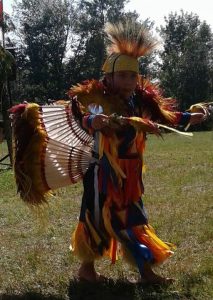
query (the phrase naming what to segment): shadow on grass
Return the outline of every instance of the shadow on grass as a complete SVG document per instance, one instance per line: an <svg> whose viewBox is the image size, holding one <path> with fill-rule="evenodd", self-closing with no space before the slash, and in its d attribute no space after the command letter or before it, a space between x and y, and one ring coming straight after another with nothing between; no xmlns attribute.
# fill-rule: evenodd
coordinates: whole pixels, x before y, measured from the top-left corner
<svg viewBox="0 0 213 300"><path fill-rule="evenodd" d="M113 281L113 280L102 282L95 283L91 283L80 281L74 279L70 281L68 289L66 295L62 296L44 295L40 293L31 292L20 295L0 295L0 300L68 300L66 299L75 300L143 300L178 300L195 299L192 297L188 297L188 295L181 294L168 288L160 286L145 286L141 284L135 284L127 282L121 280Z"/></svg>
<svg viewBox="0 0 213 300"><path fill-rule="evenodd" d="M62 300L65 298L61 298L50 295L49 296L45 296L38 293L30 293L30 292L23 295L0 295L0 300Z"/></svg>
<svg viewBox="0 0 213 300"><path fill-rule="evenodd" d="M184 299L177 293L172 291L168 291L166 287L163 288L159 286L145 286L141 284L135 284L123 281L108 281L95 283L81 282L75 280L71 280L69 288L69 299L72 300L133 300L139 300L144 299L142 300L163 299Z"/></svg>

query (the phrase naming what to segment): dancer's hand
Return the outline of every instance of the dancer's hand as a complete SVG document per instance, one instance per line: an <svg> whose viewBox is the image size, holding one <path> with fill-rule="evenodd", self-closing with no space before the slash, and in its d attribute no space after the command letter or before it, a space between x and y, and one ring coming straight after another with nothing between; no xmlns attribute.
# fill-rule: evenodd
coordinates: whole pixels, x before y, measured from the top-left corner
<svg viewBox="0 0 213 300"><path fill-rule="evenodd" d="M191 115L189 123L192 125L198 124L204 121L205 119L206 121L206 115L203 113L191 113Z"/></svg>
<svg viewBox="0 0 213 300"><path fill-rule="evenodd" d="M92 125L91 123L92 128L96 130L100 130L106 127L107 125L108 127L109 121L109 117L106 115L102 114L99 114L95 115L95 116L92 121Z"/></svg>

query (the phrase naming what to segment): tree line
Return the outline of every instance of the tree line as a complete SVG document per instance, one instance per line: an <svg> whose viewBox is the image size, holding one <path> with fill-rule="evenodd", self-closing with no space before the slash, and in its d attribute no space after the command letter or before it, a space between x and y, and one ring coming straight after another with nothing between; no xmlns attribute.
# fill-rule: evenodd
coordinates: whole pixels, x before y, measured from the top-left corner
<svg viewBox="0 0 213 300"><path fill-rule="evenodd" d="M142 22L136 12L125 12L125 5L128 1L122 0L95 0L17 0L14 9L13 18L7 18L7 30L12 32L6 41L7 45L15 47L16 51L17 79L13 87L12 91L16 101L20 102L24 100L44 103L49 99L57 99L66 98L66 92L70 86L88 78L98 78L102 77L101 68L106 56L105 47L106 40L104 33L104 27L107 21L113 22L127 18L133 18L138 22ZM158 34L162 39L162 44L159 50L140 60L140 68L141 74L147 76L153 80L158 81L166 96L178 98L180 105L180 109L186 109L193 103L212 100L213 84L213 41L211 27L206 22L202 22L196 14L181 11L171 13L165 17L165 24L155 31L153 22L149 19L143 21L154 35Z"/></svg>

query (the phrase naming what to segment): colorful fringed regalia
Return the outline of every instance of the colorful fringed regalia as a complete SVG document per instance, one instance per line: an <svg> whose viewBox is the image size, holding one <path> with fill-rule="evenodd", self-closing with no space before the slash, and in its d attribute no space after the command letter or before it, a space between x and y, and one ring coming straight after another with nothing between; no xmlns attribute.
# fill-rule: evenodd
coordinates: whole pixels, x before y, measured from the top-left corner
<svg viewBox="0 0 213 300"><path fill-rule="evenodd" d="M84 190L79 222L72 237L72 250L83 262L90 262L107 255L114 264L118 256L118 250L130 263L134 263L142 275L144 263L160 263L172 255L174 246L159 239L147 219L142 200L144 190L142 178L143 158L147 133L160 134L159 128L156 123L170 126L187 123L191 114L174 112L175 100L163 98L158 87L138 75L138 85L129 100L125 101L108 87L104 81L90 80L71 88L68 93L72 101L48 106L40 106L36 104L21 104L12 108L15 149L15 161L14 166L18 191L24 201L33 205L45 203L52 190L75 183L83 178ZM137 58L147 53L154 47L155 43L146 37L146 32L144 28L134 28L135 35L127 34L131 27L109 25L107 31L111 41L111 52L104 65L103 69L106 74L127 70L138 73L138 65ZM109 116L109 122L105 129L94 130L91 124L94 117L98 112Z"/></svg>
<svg viewBox="0 0 213 300"><path fill-rule="evenodd" d="M109 256L114 263L117 257L118 243L121 247L121 253L128 262L136 264L142 274L144 262L157 263L162 262L173 253L175 246L160 240L156 235L154 230L148 222L142 200L144 189L142 180L143 164L143 153L145 149L146 135L148 133L159 135L159 130L152 121L158 121L171 126L179 122L183 115L173 111L174 99L164 99L158 89L148 81L138 77L138 84L130 103L126 103L117 95L111 95L107 90L103 82L94 81L88 81L71 89L69 93L73 100L73 112L79 120L83 127L93 134L94 138L93 157L84 179L84 192L79 223L72 237L72 248L82 261L92 261L105 255ZM104 114L111 116L110 121L111 130L93 131L89 125L91 114L84 108L90 108L93 102L96 98L96 106L102 108ZM116 117L119 112L124 118Z"/></svg>
<svg viewBox="0 0 213 300"><path fill-rule="evenodd" d="M141 267L144 260L160 262L172 254L172 247L158 239L153 229L148 223L141 197L144 190L142 180L143 156L147 132L159 135L159 130L149 118L140 118L140 110L147 115L152 112L156 119L172 124L173 120L180 117L171 111L171 100L164 100L155 87L141 78L133 98L140 104L131 117L128 113L128 105L124 106L121 97L108 94L103 82L92 80L72 88L69 92L72 99L70 103L65 103L61 105L40 106L36 104L20 104L12 108L13 125L15 149L15 160L14 165L17 187L22 199L28 203L34 205L45 203L53 190L75 183L83 178L84 192L79 223L72 238L72 250L84 261L91 261L104 255L109 256L114 263L117 257L118 243L122 243L123 255L128 258L133 254L133 260L140 260ZM102 107L105 114L111 116L108 130L96 132L87 125L91 113L85 108L94 105L94 98L97 105Z"/></svg>

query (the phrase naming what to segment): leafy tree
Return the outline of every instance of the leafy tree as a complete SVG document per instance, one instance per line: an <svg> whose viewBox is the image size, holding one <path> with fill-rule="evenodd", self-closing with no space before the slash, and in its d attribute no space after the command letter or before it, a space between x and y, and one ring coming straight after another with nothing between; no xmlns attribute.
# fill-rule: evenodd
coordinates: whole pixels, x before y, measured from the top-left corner
<svg viewBox="0 0 213 300"><path fill-rule="evenodd" d="M8 89L9 79L10 77L13 73L15 62L14 58L10 52L5 49L1 46L0 47L0 112L2 113L3 121L3 126L5 134L5 136L7 140L8 149L11 163L12 161L12 135L9 116L7 111L11 106L10 100L8 96Z"/></svg>
<svg viewBox="0 0 213 300"><path fill-rule="evenodd" d="M169 17L165 19L166 23L165 27L161 27L160 33L164 40L164 49L160 55L162 61L161 66L160 79L167 96L177 97L181 102L181 108L185 109L193 103L203 101L209 99L211 95L211 86L210 82L211 76L212 46L212 33L209 25L204 22L200 22L198 15L185 13L182 10L179 15L176 13L170 13Z"/></svg>
<svg viewBox="0 0 213 300"><path fill-rule="evenodd" d="M16 20L17 34L19 38L17 41L17 53L16 57L18 68L18 81L16 94L18 98L23 100L40 101L49 98L56 99L63 96L70 85L88 78L100 78L102 73L101 68L106 55L105 50L105 42L104 27L107 21L117 21L127 17L133 18L137 20L138 16L136 12L124 12L124 6L127 0L122 0L116 1L116 6L114 0L92 0L88 1L84 0L18 0L16 6ZM152 60L151 56L142 60L142 68L146 75L150 71L147 66ZM148 20L147 23L152 28L152 23Z"/></svg>
<svg viewBox="0 0 213 300"><path fill-rule="evenodd" d="M74 14L74 10L72 1L62 0L23 0L17 3L16 11L17 10L16 18L19 38L19 42L21 45L17 57L17 62L20 67L21 72L20 76L21 80L21 89L24 84L24 92L20 94L20 98L27 97L35 101L35 97L46 99L46 97L55 99L64 95L64 71L63 62L67 48L67 44Z"/></svg>
<svg viewBox="0 0 213 300"><path fill-rule="evenodd" d="M3 20L1 20L0 25L0 26L2 29L4 33L4 34L15 30L15 26L9 14L8 14L4 12L3 15ZM7 44L7 41L6 42Z"/></svg>
<svg viewBox="0 0 213 300"><path fill-rule="evenodd" d="M100 78L101 74L101 68L106 55L105 48L104 27L107 21L114 22L122 19L126 16L137 18L137 13L124 13L124 6L127 1L123 0L114 1L112 0L92 0L90 1L82 0L77 2L77 11L79 11L78 18L75 28L76 39L73 44L72 55L67 66L67 74L69 74L69 78L68 85L88 78Z"/></svg>
<svg viewBox="0 0 213 300"><path fill-rule="evenodd" d="M0 47L0 100L2 100L2 97L3 91L6 87L7 80L8 80L11 75L12 75L15 62L14 58L10 52L5 49L1 46Z"/></svg>
<svg viewBox="0 0 213 300"><path fill-rule="evenodd" d="M151 79L155 79L157 76L157 71L158 67L156 59L156 57L158 53L157 46L158 40L156 37L156 50L145 56L140 58L139 61L139 73L145 77L149 77ZM146 19L146 20L142 22L144 23L149 32L152 37L154 35L153 31L154 27L154 22L149 19Z"/></svg>

